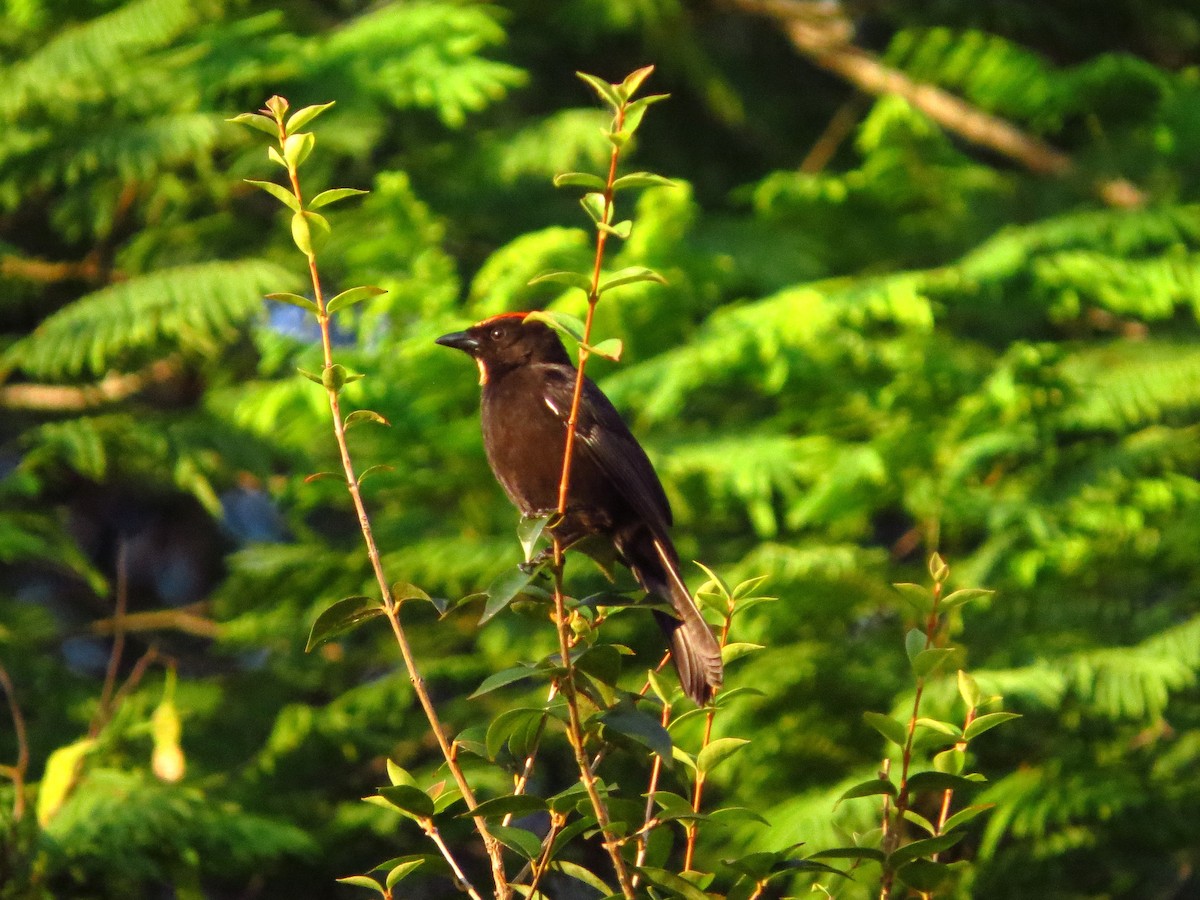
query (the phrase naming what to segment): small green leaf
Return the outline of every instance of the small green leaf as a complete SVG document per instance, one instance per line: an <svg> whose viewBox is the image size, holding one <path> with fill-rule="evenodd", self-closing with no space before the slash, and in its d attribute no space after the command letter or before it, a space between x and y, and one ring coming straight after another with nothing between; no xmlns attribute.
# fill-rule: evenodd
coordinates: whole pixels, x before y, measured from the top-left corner
<svg viewBox="0 0 1200 900"><path fill-rule="evenodd" d="M391 785L406 785L416 787L416 782L414 777L405 769L397 764L389 758L386 761L386 767Z"/></svg>
<svg viewBox="0 0 1200 900"><path fill-rule="evenodd" d="M837 802L839 803L845 800L869 796L883 795L896 796L898 791L889 779L878 778L861 782L846 790L839 798Z"/></svg>
<svg viewBox="0 0 1200 900"><path fill-rule="evenodd" d="M591 277L575 272L553 270L540 273L529 281L529 285L544 283L557 283L577 288L589 294L591 288ZM537 316L536 320L540 320L552 324L540 316L549 316L549 313L535 312L526 317L526 320ZM582 340L582 324L579 329L579 335L576 340Z"/></svg>
<svg viewBox="0 0 1200 900"><path fill-rule="evenodd" d="M328 478L343 478L342 474L326 471L324 472L312 473L304 478L304 483L307 484L320 480Z"/></svg>
<svg viewBox="0 0 1200 900"><path fill-rule="evenodd" d="M913 628L908 631L905 636L905 647L907 656L911 663L919 654L929 646L927 635L920 629Z"/></svg>
<svg viewBox="0 0 1200 900"><path fill-rule="evenodd" d="M634 172L617 178L613 184L613 191L663 186L668 187L676 187L677 183L670 179L651 172Z"/></svg>
<svg viewBox="0 0 1200 900"><path fill-rule="evenodd" d="M397 865L388 872L385 883L385 887L390 891L402 880L424 864L424 860L420 859L416 859L401 863Z"/></svg>
<svg viewBox="0 0 1200 900"><path fill-rule="evenodd" d="M476 690L468 698L473 699L484 695L501 687L532 677L538 673L536 669L526 666L516 666L496 672L484 679Z"/></svg>
<svg viewBox="0 0 1200 900"><path fill-rule="evenodd" d="M321 613L311 628L305 651L310 652L315 648L337 636L349 631L361 624L384 614L384 610L380 604L372 598L364 596L351 596L338 601Z"/></svg>
<svg viewBox="0 0 1200 900"><path fill-rule="evenodd" d="M877 849L869 847L841 847L818 852L806 858L811 860L826 859L868 860L881 862L886 859L885 854Z"/></svg>
<svg viewBox="0 0 1200 900"><path fill-rule="evenodd" d="M933 764L936 771L954 775L960 775L965 765L965 752L956 748L951 748L934 755Z"/></svg>
<svg viewBox="0 0 1200 900"><path fill-rule="evenodd" d="M283 143L283 157L292 169L298 168L311 152L315 144L315 136L310 132L290 133Z"/></svg>
<svg viewBox="0 0 1200 900"><path fill-rule="evenodd" d="M508 848L516 852L527 860L535 860L541 855L541 840L531 832L521 828L493 824L489 826L489 830L494 837Z"/></svg>
<svg viewBox="0 0 1200 900"><path fill-rule="evenodd" d="M638 69L631 73L624 79L620 85L616 86L617 93L625 100L631 99L644 82L655 69L655 65L649 65Z"/></svg>
<svg viewBox="0 0 1200 900"><path fill-rule="evenodd" d="M278 137L279 132L277 124L270 118L260 114L248 113L243 113L225 120L232 123L247 125L256 129L273 137Z"/></svg>
<svg viewBox="0 0 1200 900"><path fill-rule="evenodd" d="M319 314L319 309L316 303L312 300L296 294L288 292L276 292L265 295L266 299L278 302L285 303L307 310L315 314Z"/></svg>
<svg viewBox="0 0 1200 900"><path fill-rule="evenodd" d="M588 73L579 71L575 74L591 87L602 101L612 107L614 111L622 106L622 99L616 86Z"/></svg>
<svg viewBox="0 0 1200 900"><path fill-rule="evenodd" d="M354 875L336 879L337 882L353 886L372 889L381 895L385 893L383 887L374 880L367 876L363 875Z"/></svg>
<svg viewBox="0 0 1200 900"><path fill-rule="evenodd" d="M384 417L378 413L368 409L360 409L351 412L344 418L344 427L348 429L361 422L372 422L390 427L391 423Z"/></svg>
<svg viewBox="0 0 1200 900"><path fill-rule="evenodd" d="M747 642L731 642L722 649L722 662L726 665L736 660L753 653L764 649L764 645Z"/></svg>
<svg viewBox="0 0 1200 900"><path fill-rule="evenodd" d="M434 801L427 793L414 785L401 784L385 786L378 789L378 794L400 811L418 819L431 819L435 812Z"/></svg>
<svg viewBox="0 0 1200 900"><path fill-rule="evenodd" d="M268 159L287 169L287 163L274 145L267 148Z"/></svg>
<svg viewBox="0 0 1200 900"><path fill-rule="evenodd" d="M518 794L494 798L480 803L473 809L459 814L458 818L468 818L478 816L484 818L495 818L511 815L518 817L524 816L535 812L542 812L549 809L547 802L542 798L525 794Z"/></svg>
<svg viewBox="0 0 1200 900"><path fill-rule="evenodd" d="M969 709L975 709L980 705L982 694L974 678L968 673L962 670L958 670L957 676L959 693L964 702Z"/></svg>
<svg viewBox="0 0 1200 900"><path fill-rule="evenodd" d="M307 256L311 258L327 239L331 231L328 221L322 215L309 211L302 211L294 214L291 221L291 227L293 240L298 249Z"/></svg>
<svg viewBox="0 0 1200 900"><path fill-rule="evenodd" d="M916 677L923 678L935 672L952 657L958 652L955 648L938 648L932 647L919 652L912 660L912 669Z"/></svg>
<svg viewBox="0 0 1200 900"><path fill-rule="evenodd" d="M709 896L693 884L681 877L665 869L654 867L642 866L636 868L647 882L668 892L670 896L684 900L709 900Z"/></svg>
<svg viewBox="0 0 1200 900"><path fill-rule="evenodd" d="M602 896L606 897L612 894L612 889L588 869L576 863L565 860L557 860L552 863L551 868L558 871L567 876L578 880L599 892Z"/></svg>
<svg viewBox="0 0 1200 900"><path fill-rule="evenodd" d="M419 600L434 603L434 601L427 592L417 586L407 582L399 581L392 584L390 590L393 601L397 603L403 603L410 600Z"/></svg>
<svg viewBox="0 0 1200 900"><path fill-rule="evenodd" d="M670 94L656 94L647 96L626 104L623 125L623 130L627 137L638 129L646 111L649 106L669 98Z"/></svg>
<svg viewBox="0 0 1200 900"><path fill-rule="evenodd" d="M623 703L599 715L600 720L605 727L647 748L667 761L672 761L672 743L669 735L658 719L647 714L630 704Z"/></svg>
<svg viewBox="0 0 1200 900"><path fill-rule="evenodd" d="M667 281L664 277L651 269L639 266L634 266L621 269L601 280L597 293L602 294L617 287L635 283L649 282L666 285Z"/></svg>
<svg viewBox="0 0 1200 900"><path fill-rule="evenodd" d="M935 551L931 555L928 562L928 569L931 577L935 583L942 583L949 577L949 567L939 553Z"/></svg>
<svg viewBox="0 0 1200 900"><path fill-rule="evenodd" d="M373 286L358 286L339 293L327 303L327 313L332 314L342 309L375 296L385 294L386 290Z"/></svg>
<svg viewBox="0 0 1200 900"><path fill-rule="evenodd" d="M517 534L524 553L524 558L527 563L533 559L534 551L538 542L542 535L547 524L556 514L548 513L541 516L531 517L523 516L517 527Z"/></svg>
<svg viewBox="0 0 1200 900"><path fill-rule="evenodd" d="M696 759L677 745L672 745L672 756L673 760L683 763L686 768L693 773L697 772Z"/></svg>
<svg viewBox="0 0 1200 900"><path fill-rule="evenodd" d="M708 815L708 820L713 823L728 824L752 821L769 826L770 822L759 813L753 810L743 807L729 806L715 809Z"/></svg>
<svg viewBox="0 0 1200 900"><path fill-rule="evenodd" d="M1009 712L997 712L980 716L974 719L964 730L964 738L969 741L981 734L1005 722L1020 718L1020 714Z"/></svg>
<svg viewBox="0 0 1200 900"><path fill-rule="evenodd" d="M619 361L623 350L623 343L620 339L614 338L610 338L589 347L589 352L615 362Z"/></svg>
<svg viewBox="0 0 1200 900"><path fill-rule="evenodd" d="M523 321L539 321L545 324L578 343L582 343L585 326L582 321L571 315L555 311L536 311L528 314Z"/></svg>
<svg viewBox="0 0 1200 900"><path fill-rule="evenodd" d="M302 368L297 367L297 372L307 379L319 385L323 385L323 380L321 375L309 371Z"/></svg>
<svg viewBox="0 0 1200 900"><path fill-rule="evenodd" d="M933 607L933 596L929 589L921 585L913 583L897 583L893 585L903 600L913 608L915 612L922 616L927 616Z"/></svg>
<svg viewBox="0 0 1200 900"><path fill-rule="evenodd" d="M948 818L943 826L943 834L964 825L983 813L995 807L996 803L987 803L968 806Z"/></svg>
<svg viewBox="0 0 1200 900"><path fill-rule="evenodd" d="M632 232L633 224L631 220L623 220L614 225L610 225L602 223L596 223L599 230L617 237L623 240L627 240L630 236Z"/></svg>
<svg viewBox="0 0 1200 900"><path fill-rule="evenodd" d="M963 605L983 598L992 595L994 592L990 590L973 588L974 589L963 589L955 591L941 600L941 607L946 610L951 610Z"/></svg>
<svg viewBox="0 0 1200 900"><path fill-rule="evenodd" d="M691 802L678 794L666 791L656 791L653 795L653 801L660 806L661 810L656 816L660 821L697 820L708 818L703 814L697 813L693 808Z"/></svg>
<svg viewBox="0 0 1200 900"><path fill-rule="evenodd" d="M889 716L880 713L868 711L863 714L864 720L888 740L898 746L903 747L907 739L907 733L905 725Z"/></svg>
<svg viewBox="0 0 1200 900"><path fill-rule="evenodd" d="M955 725L936 719L925 717L921 717L917 719L917 724L930 729L956 738L961 736L961 731Z"/></svg>
<svg viewBox="0 0 1200 900"><path fill-rule="evenodd" d="M946 790L969 790L977 787L978 783L973 779L944 772L932 771L922 771L909 776L907 784L910 794L915 794L929 792L938 792Z"/></svg>
<svg viewBox="0 0 1200 900"><path fill-rule="evenodd" d="M365 195L370 192L365 190L348 188L337 188L324 191L315 196L308 204L308 208L314 210L339 201L349 197Z"/></svg>
<svg viewBox="0 0 1200 900"><path fill-rule="evenodd" d="M611 216L611 205L607 203L604 193L590 192L583 195L580 201L581 205L595 224L606 224Z"/></svg>
<svg viewBox="0 0 1200 900"><path fill-rule="evenodd" d="M394 471L395 467L388 464L375 464L362 471L357 477L357 484L362 485L368 478L381 473Z"/></svg>
<svg viewBox="0 0 1200 900"><path fill-rule="evenodd" d="M671 702L671 692L667 686L663 682L659 673L651 669L647 671L647 680L656 696L665 706L669 706Z"/></svg>
<svg viewBox="0 0 1200 900"><path fill-rule="evenodd" d="M727 737L714 740L702 749L697 756L697 769L701 772L707 774L714 770L718 765L738 752L750 742L746 739Z"/></svg>
<svg viewBox="0 0 1200 900"><path fill-rule="evenodd" d="M324 104L306 106L297 111L287 120L286 128L287 134L292 134L313 120L318 116L336 104L332 101Z"/></svg>
<svg viewBox="0 0 1200 900"><path fill-rule="evenodd" d="M506 743L510 743L510 748L515 756L523 756L524 737L537 729L548 714L545 710L536 708L516 708L506 710L496 717L488 728L485 743L488 757L494 759ZM511 746L515 743L520 746Z"/></svg>
<svg viewBox="0 0 1200 900"><path fill-rule="evenodd" d="M538 572L526 572L518 567L503 572L492 581L487 590L488 599L478 624L483 625L506 608L531 585Z"/></svg>
<svg viewBox="0 0 1200 900"><path fill-rule="evenodd" d="M246 183L253 185L270 194L294 212L299 212L300 208L299 202L293 194L283 186L273 182L267 181L249 179L245 179Z"/></svg>
<svg viewBox="0 0 1200 900"><path fill-rule="evenodd" d="M633 129L626 127L622 129L614 131L602 131L605 137L619 152L626 145L632 136Z"/></svg>
<svg viewBox="0 0 1200 900"><path fill-rule="evenodd" d="M909 887L927 896L942 884L950 874L950 870L946 864L927 859L917 859L900 867L897 871L897 876Z"/></svg>
<svg viewBox="0 0 1200 900"><path fill-rule="evenodd" d="M947 849L955 845L966 835L961 832L914 841L905 845L892 852L887 858L887 864L893 867L898 868L913 860L929 856Z"/></svg>
<svg viewBox="0 0 1200 900"><path fill-rule="evenodd" d="M579 172L567 172L554 176L553 183L555 187L584 187L591 191L603 191L606 186L605 180L596 175Z"/></svg>
<svg viewBox="0 0 1200 900"><path fill-rule="evenodd" d="M577 669L590 676L600 683L614 688L621 672L621 664L620 653L614 645L598 643L586 650L576 658L575 663Z"/></svg>
<svg viewBox="0 0 1200 900"><path fill-rule="evenodd" d="M925 817L910 809L904 809L903 818L915 824L931 836L935 836L937 832L935 826Z"/></svg>

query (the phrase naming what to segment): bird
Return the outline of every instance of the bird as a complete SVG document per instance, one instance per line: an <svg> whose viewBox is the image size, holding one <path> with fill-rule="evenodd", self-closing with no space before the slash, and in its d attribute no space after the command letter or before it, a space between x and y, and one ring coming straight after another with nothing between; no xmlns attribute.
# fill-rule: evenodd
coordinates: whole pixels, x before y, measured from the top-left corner
<svg viewBox="0 0 1200 900"><path fill-rule="evenodd" d="M680 559L669 533L673 522L669 501L651 462L615 407L591 379L583 379L565 515L552 528L562 547L596 535L610 540L620 561L627 566L645 591L670 605L674 615L657 609L653 612L664 633L684 693L700 706L708 702L723 682L721 648L693 600L680 571ZM438 337L435 343L466 352L477 364L481 388L481 423L484 446L491 470L511 501L525 517L539 516L557 512L565 443L578 372L554 329L522 312L509 312L487 318L467 329Z"/></svg>

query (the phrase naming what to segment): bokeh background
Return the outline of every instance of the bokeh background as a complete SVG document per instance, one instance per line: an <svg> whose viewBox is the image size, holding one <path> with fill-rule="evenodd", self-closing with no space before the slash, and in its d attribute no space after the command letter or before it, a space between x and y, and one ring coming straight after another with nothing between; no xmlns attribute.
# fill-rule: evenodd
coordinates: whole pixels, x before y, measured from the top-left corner
<svg viewBox="0 0 1200 900"><path fill-rule="evenodd" d="M386 627L367 627L306 656L308 627L333 600L372 591L370 573L343 487L306 476L336 467L323 395L294 370L320 368L313 323L261 295L304 288L304 269L276 203L242 179L276 177L257 134L224 121L281 93L296 106L331 101L305 174L311 190L349 186L372 192L330 210L335 235L321 257L332 290L370 282L389 291L339 321L337 356L366 375L345 397L392 422L350 432L359 467L387 464L364 483L389 575L451 600L480 591L519 559L515 515L489 474L479 441L474 367L431 339L496 311L581 305L532 275L588 264L590 236L574 195L551 187L555 172L604 166L603 116L575 69L617 80L643 64L658 66L647 88L672 95L649 112L627 165L677 179L636 199L634 231L609 264L654 266L670 285L635 285L603 299L596 331L625 341L624 361L591 365L654 459L675 509L679 549L735 581L763 574L776 601L747 613L736 637L768 648L731 666L730 684L757 688L718 720L718 733L753 739L717 778L714 798L758 809L771 821L704 832L699 860L709 867L740 849L832 846L871 826L873 801L833 802L847 785L872 776L886 750L861 713L907 709L913 691L902 642L908 615L890 583L926 580L925 557L939 549L958 584L996 591L961 619L966 666L1023 719L980 738L974 764L990 778L975 800L996 805L955 852L976 860L957 891L980 898L1200 897L1200 192L1200 15L1191 4L1138 0L831 2L600 0L510 3L202 0L7 0L0 10L0 662L21 716L0 716L0 897L366 897L332 880L427 846L413 824L359 799L384 782L386 757L430 778L438 758ZM485 675L554 647L541 616L509 613L478 629L478 603L439 621L430 607L406 608L427 680L452 730L479 725L525 696L518 687L466 700ZM660 639L645 615L614 617L612 631L652 664ZM571 778L567 755L550 751L541 777L548 788ZM930 687L931 711L956 717L952 679ZM408 896L447 896L447 882L415 879ZM869 885L826 880L837 897L866 896ZM48 791L47 760L75 776ZM582 592L600 577L582 565L571 574ZM504 775L479 769L478 778L502 791Z"/></svg>

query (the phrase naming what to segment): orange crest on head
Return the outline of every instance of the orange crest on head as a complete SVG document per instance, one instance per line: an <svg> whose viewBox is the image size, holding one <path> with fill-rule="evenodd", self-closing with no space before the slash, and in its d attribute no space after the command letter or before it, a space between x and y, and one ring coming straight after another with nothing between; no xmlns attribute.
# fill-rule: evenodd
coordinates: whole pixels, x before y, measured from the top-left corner
<svg viewBox="0 0 1200 900"><path fill-rule="evenodd" d="M511 312L501 313L487 318L476 323L471 327L476 328L485 326L501 320L523 320L531 313L523 311L515 311Z"/></svg>

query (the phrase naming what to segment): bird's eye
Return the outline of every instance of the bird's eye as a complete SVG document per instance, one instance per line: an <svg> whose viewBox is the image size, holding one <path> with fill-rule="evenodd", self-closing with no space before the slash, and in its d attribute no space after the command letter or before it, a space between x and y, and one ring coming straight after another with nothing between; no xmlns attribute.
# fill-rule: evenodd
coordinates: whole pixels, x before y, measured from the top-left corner
<svg viewBox="0 0 1200 900"><path fill-rule="evenodd" d="M501 327L495 327L490 331L489 335L492 340L499 340L505 335L505 330Z"/></svg>

